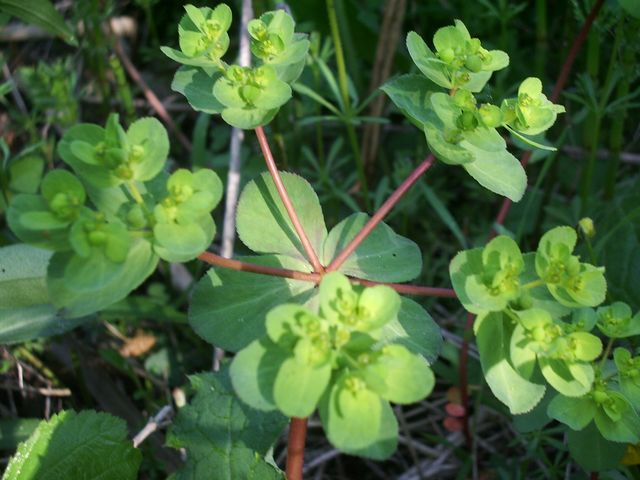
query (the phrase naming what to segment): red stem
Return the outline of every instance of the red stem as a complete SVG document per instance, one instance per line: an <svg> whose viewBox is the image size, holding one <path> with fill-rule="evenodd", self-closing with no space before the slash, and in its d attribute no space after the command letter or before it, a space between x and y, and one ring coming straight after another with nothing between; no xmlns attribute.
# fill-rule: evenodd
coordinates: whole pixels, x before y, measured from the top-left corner
<svg viewBox="0 0 640 480"><path fill-rule="evenodd" d="M366 238L406 193L409 189L420 177L424 173L430 168L435 159L434 155L430 154L405 180L392 194L344 249L340 254L334 258L327 268L327 271L334 271L338 269Z"/></svg>
<svg viewBox="0 0 640 480"><path fill-rule="evenodd" d="M281 199L309 260L314 269L314 271L320 273L324 272L324 268L321 264L302 226L281 178L264 132L263 127L257 127L255 130L267 167L274 181L276 188Z"/></svg>
<svg viewBox="0 0 640 480"><path fill-rule="evenodd" d="M287 480L302 480L302 475L306 435L307 429L307 419L293 417L290 422L290 426L288 439L287 450L286 476Z"/></svg>
<svg viewBox="0 0 640 480"><path fill-rule="evenodd" d="M143 92L147 100L153 109L166 125L172 130L176 137L187 151L191 152L192 148L191 141L181 132L170 116L163 104L146 83L137 69L125 53L119 40L114 41L114 50L133 81L136 82Z"/></svg>
<svg viewBox="0 0 640 480"><path fill-rule="evenodd" d="M575 40L564 62L552 93L549 99L553 102L557 101L568 79L572 67L579 52L587 37L588 33L605 0L598 0L593 7ZM500 210L494 224L503 225L512 203L508 198L504 198ZM523 155L521 162L522 166L526 167L531 155L530 150ZM495 229L492 227L491 237L495 236Z"/></svg>
<svg viewBox="0 0 640 480"><path fill-rule="evenodd" d="M230 269L299 280L312 282L318 284L321 279L321 274L304 272L261 265L226 258L210 252L204 252L197 257L201 260L212 265ZM449 298L456 298L455 291L451 289L393 283L378 282L354 277L349 278L354 283L369 286L382 285L386 285L403 294L422 296Z"/></svg>
<svg viewBox="0 0 640 480"><path fill-rule="evenodd" d="M204 252L197 257L207 263L225 268L267 275L289 278L317 283L320 281L321 277L319 273L310 273L255 264L226 258L210 252Z"/></svg>

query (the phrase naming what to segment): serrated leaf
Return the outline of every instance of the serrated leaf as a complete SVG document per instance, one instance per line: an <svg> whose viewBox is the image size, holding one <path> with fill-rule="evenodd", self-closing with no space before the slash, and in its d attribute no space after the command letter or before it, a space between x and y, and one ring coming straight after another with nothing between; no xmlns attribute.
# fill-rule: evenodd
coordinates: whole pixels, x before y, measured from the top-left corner
<svg viewBox="0 0 640 480"><path fill-rule="evenodd" d="M489 313L482 320L476 334L482 369L486 380L495 396L507 406L512 414L526 413L532 409L543 397L545 390L544 386L529 381L522 377L514 368L509 361L509 351L511 332L509 325L501 313Z"/></svg>
<svg viewBox="0 0 640 480"><path fill-rule="evenodd" d="M566 362L562 360L546 358L541 356L538 359L542 374L552 387L562 394L568 397L579 397L584 395L590 391L594 378L594 368L589 364L576 362L572 363Z"/></svg>
<svg viewBox="0 0 640 480"><path fill-rule="evenodd" d="M389 226L381 221L337 271L356 277L384 282L404 282L414 279L422 272L422 257L419 247L412 241L395 233ZM369 219L369 216L363 213L354 213L332 228L325 240L322 250L321 262L326 265L345 248L352 238L359 232Z"/></svg>
<svg viewBox="0 0 640 480"><path fill-rule="evenodd" d="M269 173L264 174L247 184L240 197L237 210L237 229L240 238L245 245L256 252L282 254L307 262L305 252ZM317 254L320 254L327 232L321 207L317 196L310 184L300 176L286 172L281 172L282 180L303 228L307 234L311 244Z"/></svg>
<svg viewBox="0 0 640 480"><path fill-rule="evenodd" d="M209 477L214 471L216 480L272 480L284 478L281 472L264 460L265 456L286 425L287 419L278 412L264 412L255 410L238 400L233 390L229 376L228 369L225 365L218 373L204 373L189 377L196 394L189 404L180 410L171 427L167 439L167 444L174 448L186 448L187 454L187 464L170 478L177 480L198 480Z"/></svg>
<svg viewBox="0 0 640 480"><path fill-rule="evenodd" d="M198 283L195 288L189 311L189 322L199 336L214 345L230 351L238 351L266 333L265 324L265 317L268 311L280 304L289 302L302 304L314 294L313 283L303 281L220 268L210 270ZM309 271L309 267L301 261L284 256L266 255L262 256L240 258L245 261L267 266L304 271Z"/></svg>
<svg viewBox="0 0 640 480"><path fill-rule="evenodd" d="M72 411L63 411L47 421L42 421L30 438L19 446L16 454L11 460L3 476L3 480L19 480L40 479L44 480L75 479L132 480L136 478L142 458L141 454L127 438L127 429L124 421L108 414L91 411L83 411L79 413Z"/></svg>

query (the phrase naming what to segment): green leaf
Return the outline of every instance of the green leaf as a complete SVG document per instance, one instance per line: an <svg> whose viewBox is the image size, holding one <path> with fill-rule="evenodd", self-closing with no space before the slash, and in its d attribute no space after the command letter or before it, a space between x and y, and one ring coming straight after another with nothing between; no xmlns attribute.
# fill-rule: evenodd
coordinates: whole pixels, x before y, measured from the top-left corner
<svg viewBox="0 0 640 480"><path fill-rule="evenodd" d="M163 259L172 262L185 262L193 259L208 248L215 236L216 228L211 216L208 214L196 222L183 225L175 223L157 223L153 229L155 244L154 242L154 252Z"/></svg>
<svg viewBox="0 0 640 480"><path fill-rule="evenodd" d="M538 359L542 374L552 387L565 396L570 397L581 397L590 391L594 378L594 370L591 364L575 362L566 362L562 360L543 357L541 355Z"/></svg>
<svg viewBox="0 0 640 480"><path fill-rule="evenodd" d="M19 443L27 440L40 423L41 419L37 418L8 418L0 420L0 449L5 450L15 450Z"/></svg>
<svg viewBox="0 0 640 480"><path fill-rule="evenodd" d="M445 72L444 64L437 58L424 41L417 33L412 31L408 33L406 43L410 56L420 71L430 80L441 87L449 89L453 86L450 79Z"/></svg>
<svg viewBox="0 0 640 480"><path fill-rule="evenodd" d="M580 431L569 430L567 435L569 450L572 457L581 467L588 471L603 471L613 469L619 466L626 448L626 444L608 441L599 432L594 423L591 423L584 429Z"/></svg>
<svg viewBox="0 0 640 480"><path fill-rule="evenodd" d="M43 173L45 164L45 160L41 155L29 154L20 157L12 161L9 165L9 189L20 193L33 194L37 192Z"/></svg>
<svg viewBox="0 0 640 480"><path fill-rule="evenodd" d="M289 256L307 262L305 252L277 191L274 183L268 172L247 184L240 197L237 209L237 228L239 236L243 243L253 251L263 253L275 253ZM300 176L286 172L281 172L282 180L300 220L303 229L307 234L311 244L316 253L320 253L327 234L322 210L317 196L310 184Z"/></svg>
<svg viewBox="0 0 640 480"><path fill-rule="evenodd" d="M287 358L288 353L280 349L268 337L253 341L235 355L230 366L230 377L235 391L242 400L253 408L267 411L277 409L273 394L273 387L281 365Z"/></svg>
<svg viewBox="0 0 640 480"><path fill-rule="evenodd" d="M531 382L522 377L509 362L509 350L512 331L508 320L500 313L489 313L482 317L477 317L476 322L481 321L476 333L482 369L486 380L495 396L508 407L512 414L526 413L534 408L544 395L545 387Z"/></svg>
<svg viewBox="0 0 640 480"><path fill-rule="evenodd" d="M278 112L277 108L267 110L256 108L225 108L222 112L222 117L225 122L234 127L242 129L254 129L260 126L265 125L271 121Z"/></svg>
<svg viewBox="0 0 640 480"><path fill-rule="evenodd" d="M346 275L384 282L402 282L414 279L421 273L422 265L422 257L419 247L412 241L395 233L389 226L381 221L338 270ZM331 229L322 249L321 263L328 265L348 244L369 220L369 216L363 213L354 213Z"/></svg>
<svg viewBox="0 0 640 480"><path fill-rule="evenodd" d="M632 0L618 0L619 3L623 10L631 16L637 19L640 19L640 5L636 1Z"/></svg>
<svg viewBox="0 0 640 480"><path fill-rule="evenodd" d="M412 75L404 75L393 78L379 88L385 92L400 111L416 126L421 129L424 128L424 124L434 116L431 107L430 97L433 92L438 90L439 87L423 76L414 74Z"/></svg>
<svg viewBox="0 0 640 480"><path fill-rule="evenodd" d="M430 364L436 361L442 346L443 340L440 328L425 309L416 302L405 297L401 297L401 305L397 317L385 325L381 332L379 344L398 344L403 346L413 353L424 356Z"/></svg>
<svg viewBox="0 0 640 480"><path fill-rule="evenodd" d="M103 188L116 186L122 184L122 179L117 177L104 167L100 165L92 164L82 151L75 147L79 144L88 144L91 150L105 139L105 129L97 125L91 124L78 124L67 130L57 145L57 152L64 162L71 166L75 173L85 181L97 187Z"/></svg>
<svg viewBox="0 0 640 480"><path fill-rule="evenodd" d="M165 164L169 151L169 141L166 130L162 124L155 118L149 117L139 119L132 123L127 132L127 137L130 146L133 150L134 159L130 163L133 174L133 178L139 181L149 181L161 172Z"/></svg>
<svg viewBox="0 0 640 480"><path fill-rule="evenodd" d="M75 35L49 0L0 0L0 11L10 15L15 16L27 23L35 25L55 35L60 37L67 43L72 46L78 45Z"/></svg>
<svg viewBox="0 0 640 480"><path fill-rule="evenodd" d="M589 395L577 398L573 397L568 397L561 395L556 395L548 405L547 412L550 417L568 426L573 430L582 430L592 421L597 410L597 406L593 400Z"/></svg>
<svg viewBox="0 0 640 480"><path fill-rule="evenodd" d="M515 202L519 201L525 193L527 185L527 176L520 162L511 154L507 150L497 151L488 151L480 149L468 142L463 141L460 145L473 154L474 161L462 165L473 178L484 187L493 192L506 197Z"/></svg>
<svg viewBox="0 0 640 480"><path fill-rule="evenodd" d="M153 253L150 242L140 239L133 242L125 260L121 263L112 262L98 252L87 258L83 258L71 253L56 253L51 259L48 270L48 283L49 293L56 306L62 308L67 315L74 316L86 315L100 310L124 298L137 287L154 271L159 258Z"/></svg>
<svg viewBox="0 0 640 480"><path fill-rule="evenodd" d="M640 410L640 375L637 373L640 372L640 357L632 358L631 353L625 348L618 347L614 351L614 359L616 367L618 371L618 380L621 392L631 403L637 410Z"/></svg>
<svg viewBox="0 0 640 480"><path fill-rule="evenodd" d="M383 406L381 416L379 428L375 440L369 445L365 447L352 449L347 447L340 449L346 453L380 461L385 460L392 456L396 451L398 443L398 423L393 411L388 402L383 402Z"/></svg>
<svg viewBox="0 0 640 480"><path fill-rule="evenodd" d="M623 302L615 302L608 306L598 308L597 313L598 320L597 325L601 332L611 338L625 338L633 336L640 335L640 312L633 317L630 306Z"/></svg>
<svg viewBox="0 0 640 480"><path fill-rule="evenodd" d="M46 279L47 265L51 256L51 252L20 244L0 248L0 343L5 344L19 343L34 339L63 333L89 320L85 317L71 318L52 305L47 288Z"/></svg>
<svg viewBox="0 0 640 480"><path fill-rule="evenodd" d="M367 388L365 383L358 377L344 375L337 380L325 395L320 404L320 416L326 436L334 446L347 452L366 448L375 444L378 440L384 410L390 409L388 402L382 399L375 393Z"/></svg>
<svg viewBox="0 0 640 480"><path fill-rule="evenodd" d="M290 357L281 364L273 386L273 398L279 410L289 417L305 418L312 414L330 381L332 369L329 363L319 366L310 365L300 361L295 357Z"/></svg>
<svg viewBox="0 0 640 480"><path fill-rule="evenodd" d="M287 419L278 412L263 412L255 410L238 400L232 388L227 367L223 367L220 372L199 374L189 377L196 394L188 405L182 408L174 420L167 437L167 444L174 448L185 448L187 452L187 463L170 478L174 480L198 480L209 477L214 471L216 480L267 480L284 479L281 472L265 461L265 456L286 425Z"/></svg>
<svg viewBox="0 0 640 480"><path fill-rule="evenodd" d="M46 282L46 268L51 256L51 252L26 245L19 244L0 248L0 309L9 309L48 303L49 299Z"/></svg>
<svg viewBox="0 0 640 480"><path fill-rule="evenodd" d="M560 318L568 315L572 310L568 307L557 302L549 290L545 285L541 285L528 290L529 297L532 303L532 308L537 308L545 310L554 318ZM536 253L530 252L523 255L524 263L524 270L521 276L521 282L523 285L540 279L539 278L535 268L535 263Z"/></svg>
<svg viewBox="0 0 640 480"><path fill-rule="evenodd" d="M422 400L431 393L435 383L435 379L432 371L423 357L410 353L404 346L391 344L382 348L381 355L364 369L363 374L365 380L370 387L383 398L391 402L399 404L409 404Z"/></svg>
<svg viewBox="0 0 640 480"><path fill-rule="evenodd" d="M198 283L195 288L189 311L189 322L199 336L214 345L230 351L238 351L265 334L265 315L275 306L288 302L301 304L309 300L314 293L313 283L303 281L220 268L210 270ZM268 256L246 257L240 259L248 262L266 266L304 271L309 271L309 267L300 261L289 257L272 255Z"/></svg>
<svg viewBox="0 0 640 480"><path fill-rule="evenodd" d="M604 408L598 409L595 414L595 423L603 437L611 441L635 444L640 442L640 417L626 398L621 393L614 391L607 392L610 400L615 406L615 412L620 418L613 420L606 410L608 404L604 404Z"/></svg>
<svg viewBox="0 0 640 480"><path fill-rule="evenodd" d="M184 95L193 109L199 111L210 114L217 114L222 112L224 105L217 100L213 94L213 87L221 74L216 72L211 75L208 74L200 68L188 66L183 66L179 68L174 76L171 86L172 90Z"/></svg>
<svg viewBox="0 0 640 480"><path fill-rule="evenodd" d="M79 478L113 480L132 480L137 478L142 456L127 437L127 429L124 421L109 414L86 410L79 413L72 411L64 411L54 416L48 421L42 421L28 440L19 446L17 452L11 459L3 476L3 480L25 480L34 479L51 480Z"/></svg>

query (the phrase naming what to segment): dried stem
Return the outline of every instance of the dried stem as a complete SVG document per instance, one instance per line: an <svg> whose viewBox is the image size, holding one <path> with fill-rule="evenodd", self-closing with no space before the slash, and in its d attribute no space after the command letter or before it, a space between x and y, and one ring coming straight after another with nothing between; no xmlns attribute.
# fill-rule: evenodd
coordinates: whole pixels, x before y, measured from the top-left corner
<svg viewBox="0 0 640 480"><path fill-rule="evenodd" d="M405 180L392 194L372 217L362 229L340 253L334 259L327 268L327 271L334 271L338 269L367 237L406 193L409 189L420 177L424 173L430 168L436 158L431 153Z"/></svg>
<svg viewBox="0 0 640 480"><path fill-rule="evenodd" d="M197 257L203 261L212 265L230 269L293 279L315 283L319 283L321 279L321 274L304 272L261 265L225 258L219 255L209 252L204 252ZM403 284L379 282L352 277L349 278L353 283L367 286L386 285L403 294L422 296L448 298L456 298L455 291L451 289L423 286Z"/></svg>
<svg viewBox="0 0 640 480"><path fill-rule="evenodd" d="M115 40L114 45L114 49L122 64L131 78L140 88L143 92L147 100L152 108L162 120L173 132L185 149L190 152L192 148L191 142L179 129L167 111L163 104L146 83L137 69L133 64L126 54L119 40Z"/></svg>
<svg viewBox="0 0 640 480"><path fill-rule="evenodd" d="M574 62L579 52L587 37L589 31L603 4L604 0L597 0L580 31L576 37L570 50L564 62L553 91L549 99L553 102L557 101L567 81ZM494 224L502 225L504 222L512 204L511 200L506 197L503 201L497 217ZM527 151L523 156L521 160L521 165L525 168L531 156L531 152ZM495 236L495 228L492 227L491 237Z"/></svg>
<svg viewBox="0 0 640 480"><path fill-rule="evenodd" d="M287 480L302 480L302 476L304 457L304 453L307 428L307 418L291 418L289 431L287 451L286 476Z"/></svg>
<svg viewBox="0 0 640 480"><path fill-rule="evenodd" d="M281 178L264 132L263 127L257 127L255 130L259 143L269 171L274 181L276 188L305 251L314 271L320 273L324 272L324 268L321 264L302 226Z"/></svg>

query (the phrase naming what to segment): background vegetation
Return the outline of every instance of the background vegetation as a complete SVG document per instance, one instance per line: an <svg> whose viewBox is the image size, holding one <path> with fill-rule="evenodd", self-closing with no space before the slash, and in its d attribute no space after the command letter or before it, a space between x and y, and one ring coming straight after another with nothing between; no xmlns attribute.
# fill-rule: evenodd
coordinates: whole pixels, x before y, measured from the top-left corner
<svg viewBox="0 0 640 480"><path fill-rule="evenodd" d="M514 95L521 78L535 74L551 91L574 40L595 2L591 0L480 1L344 0L335 3L349 83L348 99L341 90L325 0L289 1L298 30L311 34L311 55L299 84L304 85L269 126L270 143L281 169L303 174L318 192L328 226L359 210L374 211L429 152L423 134L406 121L377 88L393 75L415 69L403 42L410 29L427 38L457 17L490 48L505 50L511 58L510 68L493 76L488 101ZM594 220L596 234L590 254L606 267L610 293L637 311L640 307L640 99L640 23L613 1L606 0L591 29L558 102L567 110L547 136L558 152L535 152L527 168L530 188L522 201L512 207L503 225L493 224L503 199L479 187L464 171L436 164L385 220L399 234L414 240L423 251L424 269L416 283L450 288L448 264L459 250L484 244L492 228L516 237L523 251L534 250L542 233L556 225L575 225L586 215ZM2 214L12 195L36 188L42 173L61 163L55 152L55 144L65 130L79 121L104 124L109 112L118 112L127 124L138 116L158 115L158 98L171 141L170 168L200 166L213 167L226 182L232 130L218 117L195 113L170 87L175 65L158 50L161 45L177 46L176 23L183 13L182 2L85 0L57 4L78 41L76 47L5 15L0 20L2 83L0 87L0 187L0 246L17 243ZM160 431L144 439L141 478L165 478L183 462L181 451L166 447L163 430L193 392L187 375L212 369L213 351L185 322L191 286L208 268L197 260L184 266L165 263L131 296L99 313L73 330L61 323L43 338L25 342L10 336L11 326L0 316L0 336L7 345L0 348L0 445L3 467L17 445L31 433L41 418L49 418L61 409L93 409L106 411L125 419L132 437L161 411ZM396 409L400 422L400 449L392 459L381 464L341 455L327 444L317 421L311 418L305 468L308 478L514 478L585 478L588 474L570 460L565 438L552 425L541 431L523 421L513 424L505 409L484 385L474 346L470 345L466 379L460 379L460 351L465 339L466 314L456 300L415 298L426 307L443 330L446 344L435 366L437 389L425 402ZM240 151L242 186L265 170L257 142L248 131ZM640 478L638 467L631 465L620 471L602 474L600 478ZM254 16L276 7L275 1L253 0ZM369 194L364 196L356 165L363 162ZM460 382L466 380L471 396L466 409L460 397ZM473 442L466 442L461 423L468 413ZM238 21L230 32L232 53L238 51ZM627 464L639 463L640 453L630 449ZM273 453L281 466L285 450L280 444ZM235 18L240 18L240 2L231 3ZM220 253L221 239L219 235L210 250ZM237 242L235 256L250 253ZM215 222L222 225L222 207Z"/></svg>

